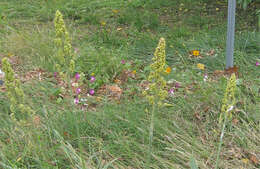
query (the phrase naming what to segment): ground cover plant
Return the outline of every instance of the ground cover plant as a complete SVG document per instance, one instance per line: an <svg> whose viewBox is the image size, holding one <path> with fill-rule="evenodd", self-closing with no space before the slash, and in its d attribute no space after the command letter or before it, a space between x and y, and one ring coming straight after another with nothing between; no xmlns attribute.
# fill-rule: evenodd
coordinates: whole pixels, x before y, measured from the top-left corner
<svg viewBox="0 0 260 169"><path fill-rule="evenodd" d="M258 1L241 1L237 8L234 59L235 67L225 70L226 25L227 17L227 1L185 0L133 0L129 1L119 0L26 0L22 1L10 0L0 0L0 125L0 168L117 168L128 169L153 168L242 168L260 168L260 121L259 90L260 35L258 31L258 10L260 5Z"/></svg>

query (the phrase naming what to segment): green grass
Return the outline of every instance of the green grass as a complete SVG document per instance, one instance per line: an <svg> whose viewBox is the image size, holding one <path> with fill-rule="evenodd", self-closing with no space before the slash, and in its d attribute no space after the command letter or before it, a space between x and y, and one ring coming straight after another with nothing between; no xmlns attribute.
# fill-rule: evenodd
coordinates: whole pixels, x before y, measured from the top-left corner
<svg viewBox="0 0 260 169"><path fill-rule="evenodd" d="M49 0L45 1L35 0L28 0L21 2L13 0L0 0L0 59L9 55L13 67L21 80L25 91L27 104L33 108L40 120L40 124L30 121L25 125L19 126L10 119L9 105L6 93L0 90L0 168L122 168L143 168L147 167L150 115L149 106L141 94L143 90L142 86L149 72L149 65L160 36L166 39L166 46L167 63L173 70L166 80L170 81L179 82L181 86L172 97L168 97L166 101L170 106L163 107L155 115L154 127L155 126L151 168L190 168L190 159L194 158L200 168L214 168L221 127L217 124L227 80L226 76L216 76L213 71L225 69L226 22L227 10L226 4L212 2L205 5L203 1L165 0L134 0L130 1L116 0ZM259 59L260 47L259 49L260 35L255 29L254 17L250 10L246 12L239 8L235 46L235 65L239 66L238 88L236 92L236 103L233 116L234 121L227 125L220 157L219 168L260 168L260 163L252 160L253 156L260 162L260 146L259 67L254 66ZM55 35L53 21L57 8L63 13L68 30L72 38L72 47L77 51L76 71L85 73L88 77L94 72L97 80L95 86L96 92L104 85L113 85L116 78L123 81L119 86L123 91L120 100L112 99L107 92L97 92L93 97L82 95L88 99L88 108L83 110L74 105L70 96L62 94L56 80L51 76L54 71L51 61L55 51L53 41ZM40 81L37 72L34 78L28 78L39 67L47 72ZM200 50L202 58L189 58L189 52L195 49ZM127 83L122 80L127 76L121 72L136 70L136 78L127 77ZM197 69L197 63L203 63L206 67L204 71ZM208 74L209 80L204 83L203 78L204 73ZM60 95L64 98L60 102L56 101ZM84 88L87 88L89 83L86 79ZM126 60L127 64L122 64L120 60ZM168 88L172 88L174 84L169 83ZM212 54L207 54L214 50ZM103 21L106 25L102 26Z"/></svg>

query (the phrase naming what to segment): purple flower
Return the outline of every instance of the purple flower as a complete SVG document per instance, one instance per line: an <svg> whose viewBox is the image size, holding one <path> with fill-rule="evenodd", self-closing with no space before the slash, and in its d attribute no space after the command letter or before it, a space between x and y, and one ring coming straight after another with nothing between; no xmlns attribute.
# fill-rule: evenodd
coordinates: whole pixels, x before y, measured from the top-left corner
<svg viewBox="0 0 260 169"><path fill-rule="evenodd" d="M55 77L53 78L56 78L58 74L57 72L54 72L53 76Z"/></svg>
<svg viewBox="0 0 260 169"><path fill-rule="evenodd" d="M74 100L74 104L76 104L76 106L79 102L79 98L78 100L77 96Z"/></svg>
<svg viewBox="0 0 260 169"><path fill-rule="evenodd" d="M92 83L96 80L94 76L91 76L90 81Z"/></svg>
<svg viewBox="0 0 260 169"><path fill-rule="evenodd" d="M175 88L179 88L180 87L180 83L176 82L175 84Z"/></svg>
<svg viewBox="0 0 260 169"><path fill-rule="evenodd" d="M170 94L174 94L174 89L172 88L167 92Z"/></svg>
<svg viewBox="0 0 260 169"><path fill-rule="evenodd" d="M78 80L80 79L80 74L78 73L75 74L75 79Z"/></svg>
<svg viewBox="0 0 260 169"><path fill-rule="evenodd" d="M257 61L255 65L258 66L260 65L260 63Z"/></svg>
<svg viewBox="0 0 260 169"><path fill-rule="evenodd" d="M76 94L80 94L81 90L82 89L78 88L76 90Z"/></svg>
<svg viewBox="0 0 260 169"><path fill-rule="evenodd" d="M79 52L79 49L78 48L74 48L74 52L77 53Z"/></svg>
<svg viewBox="0 0 260 169"><path fill-rule="evenodd" d="M90 95L94 95L95 92L94 89L90 89L89 93Z"/></svg>
<svg viewBox="0 0 260 169"><path fill-rule="evenodd" d="M127 62L125 60L121 60L121 64L125 64Z"/></svg>

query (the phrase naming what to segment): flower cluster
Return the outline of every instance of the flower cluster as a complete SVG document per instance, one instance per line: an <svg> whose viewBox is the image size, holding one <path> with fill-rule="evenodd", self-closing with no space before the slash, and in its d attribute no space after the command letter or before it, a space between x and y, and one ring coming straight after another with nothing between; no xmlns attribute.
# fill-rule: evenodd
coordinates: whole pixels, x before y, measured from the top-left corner
<svg viewBox="0 0 260 169"><path fill-rule="evenodd" d="M144 96L145 94L148 100L149 100L150 104L157 104L157 101L159 105L163 104L160 102L165 99L167 95L167 91L165 89L166 85L166 81L165 81L163 76L165 73L165 67L166 63L165 54L165 46L166 46L164 37L163 39L162 37L159 41L158 47L156 49L154 55L153 59L152 57L153 62L150 66L152 71L150 73L148 77L149 85L148 90L146 91L144 91ZM168 68L168 72L166 71L168 74L170 71Z"/></svg>
<svg viewBox="0 0 260 169"><path fill-rule="evenodd" d="M230 120L232 118L232 114L231 112L235 104L235 98L236 82L236 77L234 73L233 73L228 81L224 96L223 101L222 99L222 104L221 113L219 121L221 123L223 120L223 116L227 116Z"/></svg>
<svg viewBox="0 0 260 169"><path fill-rule="evenodd" d="M74 101L75 104L79 104L81 99L80 98L81 96L80 95L82 91L80 87L79 86L80 81L82 80L81 77L85 74L82 74L76 73L74 79L75 77L75 81L72 85L73 87L77 87L75 89L75 93L76 95ZM90 78L90 84L94 83L96 79L94 75L94 73ZM90 95L94 95L95 91L95 90L91 88L90 90L89 88L89 93Z"/></svg>
<svg viewBox="0 0 260 169"><path fill-rule="evenodd" d="M54 40L56 48L56 53L55 57L56 61L55 68L60 73L63 78L64 76L63 70L65 70L65 72L67 75L67 76L72 74L74 72L75 68L75 56L72 52L71 40L68 32L66 29L62 14L61 13L58 9L56 12L54 23L56 36Z"/></svg>
<svg viewBox="0 0 260 169"><path fill-rule="evenodd" d="M15 121L15 114L16 112L32 114L33 112L31 108L29 106L25 105L24 97L24 93L21 87L21 84L19 80L15 78L14 72L7 58L3 58L2 61L2 66L4 73L5 71L4 81L5 79L5 84L7 91L7 95L10 102L10 108L11 112L12 112L11 116Z"/></svg>

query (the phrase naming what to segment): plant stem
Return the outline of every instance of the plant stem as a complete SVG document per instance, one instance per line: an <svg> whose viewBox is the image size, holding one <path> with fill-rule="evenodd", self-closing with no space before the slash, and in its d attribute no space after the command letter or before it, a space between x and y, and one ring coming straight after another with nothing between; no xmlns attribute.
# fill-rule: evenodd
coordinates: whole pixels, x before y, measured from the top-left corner
<svg viewBox="0 0 260 169"><path fill-rule="evenodd" d="M148 154L149 152L148 157L148 163L147 168L150 168L152 153L152 148L153 138L154 122L154 115L157 110L158 104L156 100L155 103L153 105L152 109L150 122L149 135L149 149Z"/></svg>
<svg viewBox="0 0 260 169"><path fill-rule="evenodd" d="M225 116L223 124L221 133L220 137L220 141L219 142L217 156L215 169L218 169L218 164L221 148L222 148L223 138L225 130L227 118L227 113L225 113Z"/></svg>

